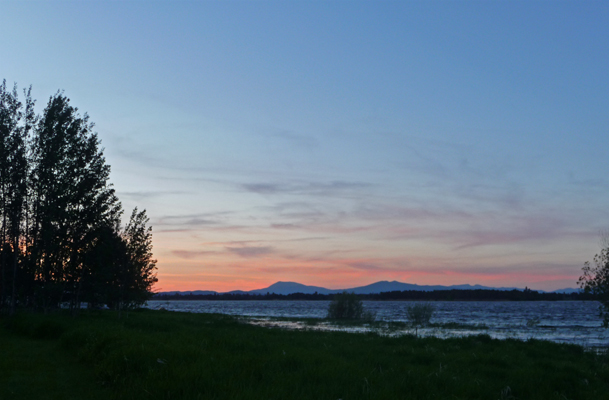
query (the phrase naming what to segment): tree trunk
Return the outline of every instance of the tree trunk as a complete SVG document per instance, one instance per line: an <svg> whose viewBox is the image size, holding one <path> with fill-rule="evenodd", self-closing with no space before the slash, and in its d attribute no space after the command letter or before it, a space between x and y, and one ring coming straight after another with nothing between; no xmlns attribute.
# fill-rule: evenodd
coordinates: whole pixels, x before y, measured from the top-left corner
<svg viewBox="0 0 609 400"><path fill-rule="evenodd" d="M0 310L4 309L6 302L7 295L6 284L6 231L6 217L7 209L6 211L5 189L3 183L2 188L2 211L3 215L2 228L2 236L0 246L1 254L0 258L1 278L2 282L1 286L0 303Z"/></svg>
<svg viewBox="0 0 609 400"><path fill-rule="evenodd" d="M12 287L12 294L10 304L10 315L14 315L15 311L16 303L16 291L17 269L19 253L19 236L14 237L13 254L13 264Z"/></svg>

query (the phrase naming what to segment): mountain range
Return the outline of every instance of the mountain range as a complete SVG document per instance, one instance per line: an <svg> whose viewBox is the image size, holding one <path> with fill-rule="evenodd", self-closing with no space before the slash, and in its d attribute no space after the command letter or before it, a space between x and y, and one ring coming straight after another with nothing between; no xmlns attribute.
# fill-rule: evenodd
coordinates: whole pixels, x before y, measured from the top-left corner
<svg viewBox="0 0 609 400"><path fill-rule="evenodd" d="M364 286L342 289L329 289L322 287L305 285L295 282L287 282L279 281L266 288L245 291L237 290L224 293L237 294L262 294L273 293L281 295L285 295L296 293L312 294L316 292L320 294L330 294L339 293L344 291L351 292L358 294L372 294L384 292L399 291L424 291L447 290L475 290L479 289L490 290L523 290L522 288L508 287L490 287L479 285L473 285L467 284L447 286L437 285L421 285L406 283L395 281L380 281ZM194 291L173 291L156 293L159 295L168 294L166 295L181 294L207 295L219 292L196 290ZM553 291L553 293L567 293L578 292L580 289L566 288ZM538 290L540 293L545 291Z"/></svg>

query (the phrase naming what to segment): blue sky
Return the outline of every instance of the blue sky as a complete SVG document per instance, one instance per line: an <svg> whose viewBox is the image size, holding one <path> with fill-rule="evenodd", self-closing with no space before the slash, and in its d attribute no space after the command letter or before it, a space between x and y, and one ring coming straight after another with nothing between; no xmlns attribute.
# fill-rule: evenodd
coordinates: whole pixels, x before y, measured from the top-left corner
<svg viewBox="0 0 609 400"><path fill-rule="evenodd" d="M41 109L50 95L61 89L94 121L112 169L112 181L125 208L146 208L151 218L160 279L157 289L255 289L283 279L336 288L361 285L384 279L423 284L473 283L553 289L574 286L582 265L598 251L598 231L609 229L609 184L606 153L609 146L609 2L354 2L66 1L4 2L0 22L2 42L1 77L22 87L30 85Z"/></svg>

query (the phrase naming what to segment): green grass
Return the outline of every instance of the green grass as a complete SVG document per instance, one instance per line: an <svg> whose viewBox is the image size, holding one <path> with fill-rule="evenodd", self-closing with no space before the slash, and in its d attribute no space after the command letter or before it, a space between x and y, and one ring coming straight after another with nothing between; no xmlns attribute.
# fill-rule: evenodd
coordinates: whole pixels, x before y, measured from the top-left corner
<svg viewBox="0 0 609 400"><path fill-rule="evenodd" d="M130 313L120 321L113 312L86 313L75 319L63 314L49 316L22 314L10 319L3 316L0 332L2 359L0 363L0 399L77 399L204 399L558 399L609 399L609 358L584 351L581 347L539 341L493 340L487 335L465 338L445 339L404 337L392 338L372 334L272 329L247 325L230 316L180 313L144 310Z"/></svg>
<svg viewBox="0 0 609 400"><path fill-rule="evenodd" d="M83 368L69 352L63 351L56 342L48 340L36 340L26 336L17 336L0 328L0 399L7 400L37 399L42 400L54 400L106 399L112 394L97 384L95 376L91 368Z"/></svg>

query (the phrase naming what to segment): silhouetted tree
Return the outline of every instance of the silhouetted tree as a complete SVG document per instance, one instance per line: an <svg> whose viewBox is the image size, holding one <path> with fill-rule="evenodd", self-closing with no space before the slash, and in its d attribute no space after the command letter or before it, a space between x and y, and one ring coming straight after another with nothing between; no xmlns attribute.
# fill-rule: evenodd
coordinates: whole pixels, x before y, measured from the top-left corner
<svg viewBox="0 0 609 400"><path fill-rule="evenodd" d="M93 124L89 123L87 115L81 116L61 92L51 97L35 132L33 143L33 161L32 186L34 217L30 233L32 242L30 253L38 283L39 300L45 309L66 300L73 309L79 307L84 277L91 274L85 261L87 252L93 251L100 227L111 226L120 210L120 204L109 181L110 166L106 164L97 136L92 130Z"/></svg>
<svg viewBox="0 0 609 400"><path fill-rule="evenodd" d="M18 99L16 84L11 91L7 90L6 81L0 86L0 206L1 214L0 263L2 284L0 297L1 305L5 305L10 292L10 313L14 312L16 302L18 265L22 251L22 233L24 228L23 224L27 191L28 162L27 157L27 139L36 119L33 109L34 103L30 96L31 90L25 91L25 111L22 103Z"/></svg>
<svg viewBox="0 0 609 400"><path fill-rule="evenodd" d="M153 257L152 250L152 227L148 226L149 220L146 214L146 210L139 212L136 207L132 213L128 223L125 228L122 237L125 243L126 248L127 262L123 264L125 269L122 272L120 288L121 288L120 308L137 306L141 305L152 296L151 289L153 284L157 282L156 273L156 261Z"/></svg>
<svg viewBox="0 0 609 400"><path fill-rule="evenodd" d="M601 303L599 310L600 315L603 320L604 327L609 329L609 235L605 234L602 239L603 247L599 254L595 255L594 260L595 267L591 266L589 262L584 263L583 274L578 281L579 286L587 293L593 294Z"/></svg>
<svg viewBox="0 0 609 400"><path fill-rule="evenodd" d="M83 301L87 302L91 308L95 308L105 304L111 307L117 304L120 298L121 288L120 276L128 261L126 244L121 235L119 223L112 226L102 226L97 231L94 245L90 251L86 254L86 263L88 267L83 273L82 282Z"/></svg>
<svg viewBox="0 0 609 400"><path fill-rule="evenodd" d="M102 226L98 231L93 249L87 255L87 263L90 267L83 276L85 299L91 306L105 304L116 310L130 309L141 305L152 296L151 289L156 280L156 261L152 257L152 228L147 225L149 221L145 211L138 212L136 207L133 211L129 221L124 230L120 230L120 224L116 223L112 226Z"/></svg>
<svg viewBox="0 0 609 400"><path fill-rule="evenodd" d="M4 80L0 88L0 309L10 305L10 312L14 311L17 301L47 310L67 302L75 313L80 307L80 301L86 301L92 306L106 304L118 309L140 305L150 297L152 285L156 282L156 261L152 257L152 233L145 211L134 210L126 227L121 229L122 208L109 181L110 167L105 161L99 140L87 115L81 116L66 96L59 92L50 98L41 116L36 116L30 90L24 91L25 103L19 102L16 86L9 91Z"/></svg>
<svg viewBox="0 0 609 400"><path fill-rule="evenodd" d="M6 81L4 81L0 87L0 209L1 213L0 220L1 227L0 232L0 279L2 280L1 287L0 301L2 306L6 305L8 289L8 264L7 255L13 251L10 249L9 230L9 206L11 202L10 195L11 168L10 163L11 156L10 151L10 144L11 138L17 133L20 116L21 105L18 101L16 87L11 91L6 89Z"/></svg>

